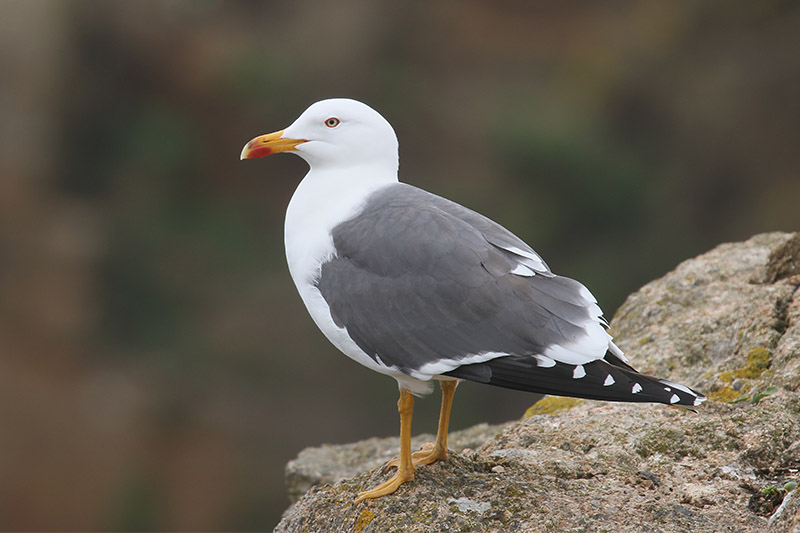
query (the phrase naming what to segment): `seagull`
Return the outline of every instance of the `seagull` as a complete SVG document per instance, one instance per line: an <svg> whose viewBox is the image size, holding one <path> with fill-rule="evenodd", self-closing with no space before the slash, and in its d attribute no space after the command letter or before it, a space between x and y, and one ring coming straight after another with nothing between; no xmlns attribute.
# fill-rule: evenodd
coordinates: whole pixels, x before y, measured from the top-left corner
<svg viewBox="0 0 800 533"><path fill-rule="evenodd" d="M389 480L356 496L355 504L390 494L414 477L415 467L446 459L449 418L456 385L465 380L530 392L620 402L649 402L691 407L700 405L706 398L684 385L638 373L607 333L608 324L591 292L578 281L554 274L538 253L507 229L488 218L454 202L398 180L398 141L390 122L370 107L356 100L337 98L314 102L288 128L251 139L242 150L240 159L252 159L286 151L304 158L310 168L289 201L285 221L285 248L290 274L313 321L333 345L356 362L395 379L399 385L400 456L387 464L397 470ZM431 393L437 380L443 392L436 441L412 453L410 443L414 397Z"/></svg>

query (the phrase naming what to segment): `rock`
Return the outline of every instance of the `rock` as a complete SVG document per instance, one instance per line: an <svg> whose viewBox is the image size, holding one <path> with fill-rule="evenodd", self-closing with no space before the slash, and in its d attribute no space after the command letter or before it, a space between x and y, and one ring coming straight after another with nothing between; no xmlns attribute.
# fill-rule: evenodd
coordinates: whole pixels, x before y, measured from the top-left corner
<svg viewBox="0 0 800 533"><path fill-rule="evenodd" d="M687 503L701 508L714 503L718 488L713 485L707 485L691 483L688 483L682 487L681 486L680 497L681 503Z"/></svg>
<svg viewBox="0 0 800 533"><path fill-rule="evenodd" d="M374 438L350 444L340 445L327 445L307 448L301 451L297 458L287 464L285 472L290 502L294 503L313 486L338 481L380 468L397 455L400 445L399 436L389 438ZM503 425L479 424L470 428L450 433L448 437L449 451L459 452L465 449L476 448L495 437L503 429ZM416 450L425 443L435 441L435 435L422 434L412 438L412 450Z"/></svg>
<svg viewBox="0 0 800 533"><path fill-rule="evenodd" d="M796 491L779 490L788 481L800 481L800 260L800 234L771 233L754 237L744 243L726 244L687 262L630 296L611 323L615 339L640 371L681 382L708 393L710 400L695 413L668 406L585 401L565 410L551 410L499 427L478 426L456 446L454 437L450 460L417 469L416 479L390 496L355 506L351 504L357 492L373 487L389 476L378 468L397 452L397 439L372 439L361 443L304 450L286 469L294 495L313 485L285 514L276 531L649 531L654 532L799 531L800 502Z"/></svg>
<svg viewBox="0 0 800 533"><path fill-rule="evenodd" d="M462 497L457 499L452 498L448 499L448 503L453 503L461 513L466 513L471 512L479 514L483 514L491 508L491 504L487 502L477 502L465 497Z"/></svg>

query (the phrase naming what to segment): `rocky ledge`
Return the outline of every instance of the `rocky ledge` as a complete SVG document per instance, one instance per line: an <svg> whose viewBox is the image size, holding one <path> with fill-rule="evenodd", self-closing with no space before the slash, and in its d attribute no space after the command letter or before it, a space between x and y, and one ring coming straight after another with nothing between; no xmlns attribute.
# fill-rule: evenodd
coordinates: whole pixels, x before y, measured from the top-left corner
<svg viewBox="0 0 800 533"><path fill-rule="evenodd" d="M699 532L738 531L800 532L800 497L795 487L800 475L800 234L773 233L756 236L743 243L725 244L689 261L630 296L612 321L612 332L621 349L634 355L633 363L640 371L682 382L710 396L697 414L673 407L544 398L524 419L499 426L480 426L452 434L450 460L418 469L416 479L388 497L353 506L354 494L378 484L390 475L379 468L397 452L398 439L373 439L356 444L307 449L286 467L290 494L299 499L287 510L276 531L355 531L359 532L418 531L532 531Z"/></svg>

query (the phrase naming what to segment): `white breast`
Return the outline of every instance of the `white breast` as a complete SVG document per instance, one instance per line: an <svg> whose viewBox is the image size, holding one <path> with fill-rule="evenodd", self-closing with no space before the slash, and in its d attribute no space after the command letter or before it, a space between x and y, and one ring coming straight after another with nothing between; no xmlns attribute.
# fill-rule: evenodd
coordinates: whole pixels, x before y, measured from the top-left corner
<svg viewBox="0 0 800 533"><path fill-rule="evenodd" d="M285 222L285 246L287 259L291 275L298 287L317 278L321 264L335 253L334 247L330 233L333 228L343 221L350 219L361 211L368 196L379 189L396 182L396 178L379 180L373 178L363 172L329 172L312 170L303 178L288 205Z"/></svg>
<svg viewBox="0 0 800 533"><path fill-rule="evenodd" d="M420 394L428 392L429 384L420 382L402 373L395 367L390 367L377 362L360 349L343 328L338 327L332 319L329 307L314 283L320 274L322 264L336 254L330 230L361 212L369 195L381 188L396 183L396 179L377 180L372 176L367 177L362 173L329 173L312 170L299 185L290 202L287 210L284 235L287 260L291 275L300 295L314 322L332 344L349 357L372 370L395 377L406 388Z"/></svg>

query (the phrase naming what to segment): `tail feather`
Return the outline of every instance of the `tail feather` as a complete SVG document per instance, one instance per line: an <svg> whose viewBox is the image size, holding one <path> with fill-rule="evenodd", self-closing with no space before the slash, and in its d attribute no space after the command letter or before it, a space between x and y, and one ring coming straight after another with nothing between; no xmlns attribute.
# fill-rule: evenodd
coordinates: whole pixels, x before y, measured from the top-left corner
<svg viewBox="0 0 800 533"><path fill-rule="evenodd" d="M574 365L557 362L550 366L543 366L534 356L507 356L480 363L465 365L447 373L448 376L519 390L539 393L609 401L662 403L668 405L697 406L704 401L705 397L685 386L636 372L633 368L616 358L608 362L601 359L582 365Z"/></svg>

